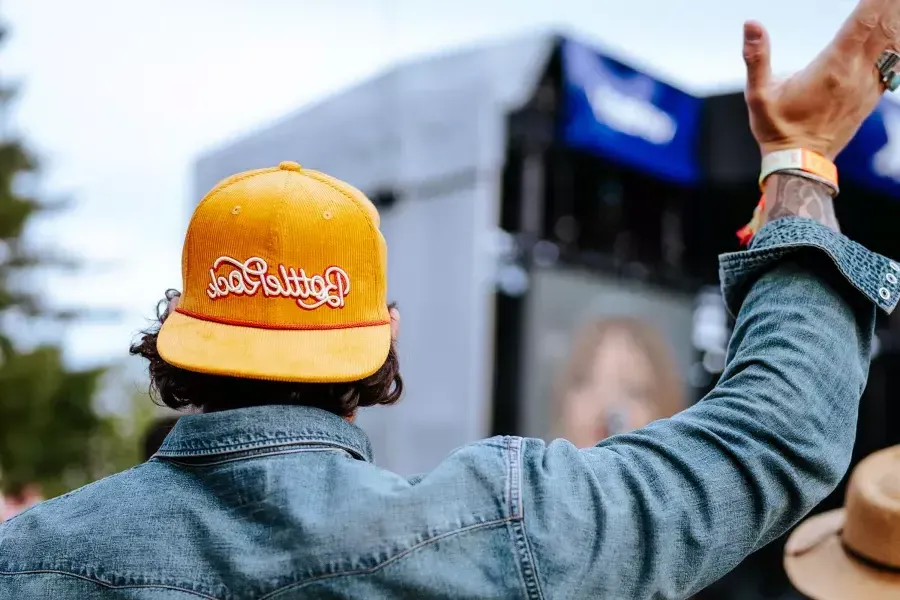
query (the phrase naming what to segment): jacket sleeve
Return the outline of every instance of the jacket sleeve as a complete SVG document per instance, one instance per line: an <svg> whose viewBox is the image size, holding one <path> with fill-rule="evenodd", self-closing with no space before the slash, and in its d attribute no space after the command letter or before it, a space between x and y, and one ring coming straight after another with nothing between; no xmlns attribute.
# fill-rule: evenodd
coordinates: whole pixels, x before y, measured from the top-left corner
<svg viewBox="0 0 900 600"><path fill-rule="evenodd" d="M759 233L751 250L721 257L721 278L727 306L737 316L725 371L715 388L700 402L672 418L658 421L633 433L613 437L583 451L560 439L548 445L532 439L524 442L521 456L525 530L542 598L686 598L721 577L752 552L784 533L836 487L848 466L854 441L858 404L867 380L876 305L889 313L897 303L899 266L809 219L789 218L770 223Z"/></svg>

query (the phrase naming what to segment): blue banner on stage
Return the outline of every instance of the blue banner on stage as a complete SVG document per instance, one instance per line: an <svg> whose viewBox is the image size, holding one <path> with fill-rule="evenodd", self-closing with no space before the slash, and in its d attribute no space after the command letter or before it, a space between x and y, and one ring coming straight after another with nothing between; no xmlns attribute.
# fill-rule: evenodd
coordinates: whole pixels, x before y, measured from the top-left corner
<svg viewBox="0 0 900 600"><path fill-rule="evenodd" d="M700 123L703 100L657 80L620 62L598 53L590 47L571 40L564 40L561 45L565 100L561 124L561 141L568 146L585 150L658 178L684 184L699 184L704 177L699 158ZM885 98L837 160L841 181L900 199L900 103Z"/></svg>
<svg viewBox="0 0 900 600"><path fill-rule="evenodd" d="M840 180L850 182L873 191L884 193L900 199L900 104L884 98L877 109L870 118L866 120L858 133L837 160Z"/></svg>
<svg viewBox="0 0 900 600"><path fill-rule="evenodd" d="M593 152L619 163L667 180L685 184L695 184L702 177L698 157L699 128L702 100L656 80L626 65L597 53L589 47L566 39L562 44L565 109L561 125L563 142L569 146Z"/></svg>

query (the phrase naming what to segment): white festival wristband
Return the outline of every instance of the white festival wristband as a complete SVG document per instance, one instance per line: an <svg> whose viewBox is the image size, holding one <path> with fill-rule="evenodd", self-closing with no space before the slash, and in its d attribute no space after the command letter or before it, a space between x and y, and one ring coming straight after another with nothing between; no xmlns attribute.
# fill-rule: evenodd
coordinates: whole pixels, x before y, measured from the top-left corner
<svg viewBox="0 0 900 600"><path fill-rule="evenodd" d="M778 151L765 155L762 159L762 167L759 182L761 189L763 189L767 178L773 174L781 172L789 172L793 175L807 178L823 184L831 188L835 197L839 192L837 169L834 163L825 157L815 152L803 149L791 149L789 150Z"/></svg>

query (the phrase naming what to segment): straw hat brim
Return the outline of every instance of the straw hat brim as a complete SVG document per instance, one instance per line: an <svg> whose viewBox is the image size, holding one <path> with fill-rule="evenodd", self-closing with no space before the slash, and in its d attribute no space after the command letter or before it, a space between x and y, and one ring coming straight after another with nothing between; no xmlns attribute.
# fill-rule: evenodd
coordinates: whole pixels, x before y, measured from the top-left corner
<svg viewBox="0 0 900 600"><path fill-rule="evenodd" d="M791 582L800 592L816 600L846 600L850 598L870 600L897 600L900 596L900 574L879 570L869 566L847 554L841 542L841 531L843 527L845 514L843 508L821 514L808 519L796 528L786 544L784 565Z"/></svg>

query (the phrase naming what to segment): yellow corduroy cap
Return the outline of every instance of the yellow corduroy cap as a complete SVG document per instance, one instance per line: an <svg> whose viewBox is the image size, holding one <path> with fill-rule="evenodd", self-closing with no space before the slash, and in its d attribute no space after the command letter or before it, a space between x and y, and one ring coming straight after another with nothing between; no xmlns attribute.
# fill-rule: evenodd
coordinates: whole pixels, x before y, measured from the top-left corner
<svg viewBox="0 0 900 600"><path fill-rule="evenodd" d="M386 245L379 228L379 215L373 204L359 190L339 180L288 161L277 167L246 172L224 179L203 198L190 221L182 256L183 292L176 311L166 319L158 337L158 352L166 362L190 371L246 378L300 382L350 382L375 373L386 361L391 341L390 318L387 305Z"/></svg>

